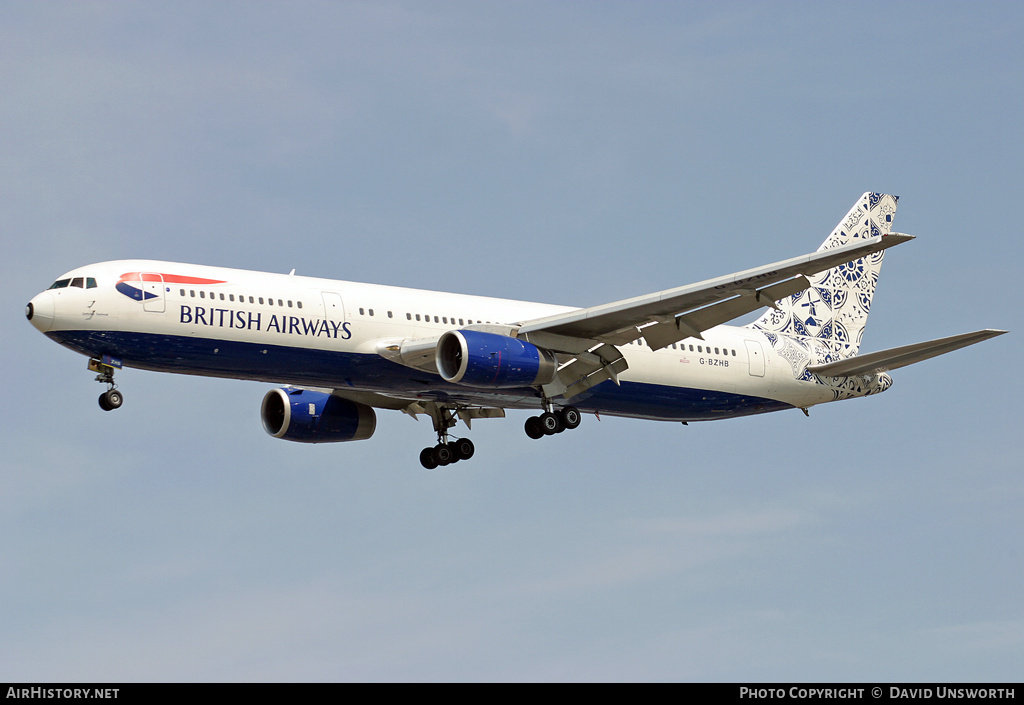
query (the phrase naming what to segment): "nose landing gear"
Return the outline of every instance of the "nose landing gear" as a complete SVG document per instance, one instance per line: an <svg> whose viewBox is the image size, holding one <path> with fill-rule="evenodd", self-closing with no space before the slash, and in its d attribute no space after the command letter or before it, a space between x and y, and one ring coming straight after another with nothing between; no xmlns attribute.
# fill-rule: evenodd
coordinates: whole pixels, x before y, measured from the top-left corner
<svg viewBox="0 0 1024 705"><path fill-rule="evenodd" d="M107 390L99 396L98 402L100 407L105 411L111 411L120 408L123 402L123 394L117 390L114 380L115 367L95 359L89 359L88 370L97 372L96 381L107 385Z"/></svg>
<svg viewBox="0 0 1024 705"><path fill-rule="evenodd" d="M123 402L123 396L118 390L111 388L99 396L99 404L102 409L106 411L114 410L120 407Z"/></svg>

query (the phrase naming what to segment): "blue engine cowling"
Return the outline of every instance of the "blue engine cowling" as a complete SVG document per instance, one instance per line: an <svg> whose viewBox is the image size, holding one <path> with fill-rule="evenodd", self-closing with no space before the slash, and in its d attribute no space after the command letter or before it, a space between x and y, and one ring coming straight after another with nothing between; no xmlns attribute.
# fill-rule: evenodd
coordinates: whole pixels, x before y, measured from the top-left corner
<svg viewBox="0 0 1024 705"><path fill-rule="evenodd" d="M269 391L264 397L261 408L261 417L265 431L274 437L293 441L311 443L340 442L369 439L375 431L376 415L371 407L325 393L300 389L279 388Z"/></svg>
<svg viewBox="0 0 1024 705"><path fill-rule="evenodd" d="M446 381L468 386L495 388L512 388L545 384L553 381L557 367L557 360L552 352L537 347L528 342L507 336L470 330L448 331L441 337L436 348L435 363L440 374Z"/></svg>

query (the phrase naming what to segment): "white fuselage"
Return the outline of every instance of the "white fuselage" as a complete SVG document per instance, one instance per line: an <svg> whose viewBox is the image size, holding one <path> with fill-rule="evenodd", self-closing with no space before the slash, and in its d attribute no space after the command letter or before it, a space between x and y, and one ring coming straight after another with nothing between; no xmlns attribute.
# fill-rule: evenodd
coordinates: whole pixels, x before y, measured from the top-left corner
<svg viewBox="0 0 1024 705"><path fill-rule="evenodd" d="M426 339L471 325L512 325L574 309L570 307L207 266L143 260L126 260L89 265L65 274L57 281L69 283L40 293L31 301L33 325L63 345L94 358L109 356L125 366L169 372L256 380L272 383L368 392L454 404L537 409L539 396L533 389L483 389L447 383L435 373L409 367L381 357L381 342ZM584 411L642 418L684 421L722 418L817 404L837 398L828 386L802 380L761 331L745 327L719 326L703 332L703 340L691 338L654 352L640 341L619 346L629 365L617 384L606 380L572 402Z"/></svg>

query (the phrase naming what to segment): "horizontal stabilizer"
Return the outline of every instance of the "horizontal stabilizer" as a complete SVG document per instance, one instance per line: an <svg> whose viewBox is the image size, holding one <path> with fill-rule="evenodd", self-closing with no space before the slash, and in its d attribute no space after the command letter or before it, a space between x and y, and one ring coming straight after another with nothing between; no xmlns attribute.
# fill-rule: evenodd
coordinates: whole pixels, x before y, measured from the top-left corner
<svg viewBox="0 0 1024 705"><path fill-rule="evenodd" d="M965 347L1003 334L1008 331L989 329L973 332L895 348L865 355L861 355L828 364L807 366L808 371L819 375L833 377L846 377L896 369Z"/></svg>

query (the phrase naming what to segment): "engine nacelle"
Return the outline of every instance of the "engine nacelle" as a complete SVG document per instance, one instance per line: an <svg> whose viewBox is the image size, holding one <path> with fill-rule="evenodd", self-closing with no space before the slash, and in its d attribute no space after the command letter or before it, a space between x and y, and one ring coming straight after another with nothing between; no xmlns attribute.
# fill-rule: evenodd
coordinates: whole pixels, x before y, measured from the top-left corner
<svg viewBox="0 0 1024 705"><path fill-rule="evenodd" d="M267 433L277 438L299 442L314 443L339 442L369 439L375 431L376 415L371 407L329 394L309 390L280 388L269 391L264 397L261 408L261 419Z"/></svg>
<svg viewBox="0 0 1024 705"><path fill-rule="evenodd" d="M494 388L513 388L547 384L553 380L557 369L557 360L552 352L539 348L531 343L507 336L470 330L448 331L441 337L436 347L435 360L436 366L442 378L449 382L470 386Z"/></svg>

